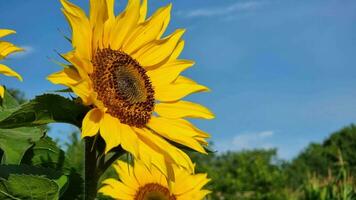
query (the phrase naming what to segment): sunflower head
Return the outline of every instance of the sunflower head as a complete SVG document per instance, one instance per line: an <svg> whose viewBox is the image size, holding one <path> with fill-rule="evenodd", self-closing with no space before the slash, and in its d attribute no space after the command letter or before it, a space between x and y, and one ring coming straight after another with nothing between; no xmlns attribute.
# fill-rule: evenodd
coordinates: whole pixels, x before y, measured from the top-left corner
<svg viewBox="0 0 356 200"><path fill-rule="evenodd" d="M0 41L0 60L1 60L5 58L9 55L15 52L21 51L24 50L20 48L9 42L4 41ZM9 76L15 77L21 81L22 81L22 77L16 72L7 66L2 64L0 64L0 73L4 75ZM0 38L4 37L8 35L16 33L15 31L6 29L0 29ZM4 87L0 85L0 97L3 98L4 96Z"/></svg>
<svg viewBox="0 0 356 200"><path fill-rule="evenodd" d="M172 164L177 164L192 171L193 166L191 160L183 151L172 144L176 143L202 153L206 153L203 146L207 144L206 139L210 136L187 121L187 118L195 118L212 119L213 115L207 108L195 103L181 99L193 93L206 91L209 89L179 74L193 65L193 61L178 58L185 44L181 37L185 30L179 29L168 35L163 37L170 19L171 4L159 9L151 16L147 18L147 0L129 0L125 10L116 16L114 12L114 0L91 0L89 18L82 9L66 0L61 0L63 10L72 30L72 41L73 50L63 55L66 61L71 63L61 71L47 77L52 83L65 85L70 88L84 103L92 108L83 119L82 130L82 137L89 137L99 134L104 140L106 144L105 152L108 152L115 147L120 146L147 165L153 164L167 176L173 177Z"/></svg>
<svg viewBox="0 0 356 200"><path fill-rule="evenodd" d="M93 82L93 86L98 95L98 100L102 101L107 110L106 112L114 117L118 118L120 122L132 126L141 128L147 123L153 113L154 103L154 91L149 78L146 73L146 70L134 59L125 53L119 50L113 50L109 48L105 48L107 49L97 50L92 62L94 67L94 71L90 76Z"/></svg>
<svg viewBox="0 0 356 200"><path fill-rule="evenodd" d="M133 167L127 163L120 161L113 165L121 180L116 180L111 178L103 181L103 187L98 191L115 199L136 200L201 200L210 192L202 188L209 182L206 174L193 174L181 168L175 167L174 168L176 176L174 181L169 182L161 172L154 168L149 169L142 163L136 160Z"/></svg>

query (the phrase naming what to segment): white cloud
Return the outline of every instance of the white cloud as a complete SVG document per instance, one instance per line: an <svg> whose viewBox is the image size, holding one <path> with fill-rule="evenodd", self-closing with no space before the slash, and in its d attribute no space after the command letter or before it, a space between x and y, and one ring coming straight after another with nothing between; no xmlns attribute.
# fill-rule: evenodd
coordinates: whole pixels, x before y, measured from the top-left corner
<svg viewBox="0 0 356 200"><path fill-rule="evenodd" d="M269 141L267 140L273 136L274 136L275 133L276 132L268 130L270 131L252 132L248 132L236 135L233 139L232 142L233 146L234 144L235 149L243 149L262 148L269 148L272 146L268 143Z"/></svg>
<svg viewBox="0 0 356 200"><path fill-rule="evenodd" d="M251 1L247 1L249 2L240 2L234 3L224 7L204 8L192 10L185 12L179 12L178 14L185 17L189 18L196 17L210 17L223 16L227 16L231 14L235 14L237 12L249 11L254 10L264 4L263 2Z"/></svg>

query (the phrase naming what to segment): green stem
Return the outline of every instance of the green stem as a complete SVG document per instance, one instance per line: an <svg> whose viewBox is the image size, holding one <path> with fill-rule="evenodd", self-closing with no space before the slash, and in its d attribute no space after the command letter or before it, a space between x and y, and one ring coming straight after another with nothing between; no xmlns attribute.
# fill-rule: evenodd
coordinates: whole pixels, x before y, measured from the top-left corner
<svg viewBox="0 0 356 200"><path fill-rule="evenodd" d="M110 158L106 158L106 162L102 162L101 165L99 165L100 172L104 173L116 160L124 154L125 154L125 150L120 147L119 147L115 150L115 154L113 154Z"/></svg>
<svg viewBox="0 0 356 200"><path fill-rule="evenodd" d="M100 141L97 140L97 138L86 138L85 141L85 189L84 187L85 195L85 200L95 200L97 193L98 182L102 174L121 156L126 152L120 147L115 148L111 157L106 157L109 155L104 155L104 152L98 150L97 145Z"/></svg>
<svg viewBox="0 0 356 200"><path fill-rule="evenodd" d="M98 181L100 177L99 172L98 174L96 155L96 148L92 149L93 138L86 138L85 141L85 182L84 186L85 196L85 200L95 200L97 193L97 189Z"/></svg>

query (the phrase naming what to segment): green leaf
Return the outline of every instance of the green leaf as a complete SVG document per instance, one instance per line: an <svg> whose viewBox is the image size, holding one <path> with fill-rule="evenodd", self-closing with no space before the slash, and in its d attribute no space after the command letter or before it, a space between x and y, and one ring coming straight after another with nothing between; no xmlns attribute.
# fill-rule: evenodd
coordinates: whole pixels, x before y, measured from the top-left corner
<svg viewBox="0 0 356 200"><path fill-rule="evenodd" d="M4 109L9 109L17 107L19 104L17 100L6 90L5 89L4 98L1 99L1 108Z"/></svg>
<svg viewBox="0 0 356 200"><path fill-rule="evenodd" d="M68 180L67 176L63 175L59 172L49 168L41 168L25 165L2 165L0 168L0 199L59 199L60 194L64 193L68 185Z"/></svg>
<svg viewBox="0 0 356 200"><path fill-rule="evenodd" d="M45 95L38 96L34 99L20 106L21 107L11 114L11 115L0 121L0 128L10 128L26 126L35 126L49 124L47 123L60 122L67 123L75 125L79 127L81 126L82 120L89 109L85 106L72 100L63 97L59 95L51 94L43 94Z"/></svg>
<svg viewBox="0 0 356 200"><path fill-rule="evenodd" d="M65 159L64 151L60 149L57 145L50 137L46 136L45 136L35 143L35 145L30 148L25 154L23 157L21 164L26 164L34 166L49 167L55 169L60 169L63 167Z"/></svg>
<svg viewBox="0 0 356 200"><path fill-rule="evenodd" d="M13 112L15 111L19 104L18 103L16 99L12 96L11 95L7 90L5 90L4 97L5 98L0 99L1 104L0 107L0 120L2 120L9 116Z"/></svg>
<svg viewBox="0 0 356 200"><path fill-rule="evenodd" d="M72 169L67 176L68 176L69 179L68 184L65 189L65 191L62 196L61 194L61 199L66 200L70 199L73 200L82 200L83 198L83 189L84 181L81 175L78 173L73 169Z"/></svg>
<svg viewBox="0 0 356 200"><path fill-rule="evenodd" d="M2 183L5 187L3 188L0 187L0 198L2 199L31 200L35 199L42 200L42 199L55 200L59 198L59 188L58 184L54 181L44 177L39 176L27 175L23 175L11 174L8 180L3 180Z"/></svg>
<svg viewBox="0 0 356 200"><path fill-rule="evenodd" d="M37 141L44 135L45 129L41 127L19 127L21 128L7 129L0 129L0 148L4 153L2 160L2 164L20 164L22 158L26 151Z"/></svg>

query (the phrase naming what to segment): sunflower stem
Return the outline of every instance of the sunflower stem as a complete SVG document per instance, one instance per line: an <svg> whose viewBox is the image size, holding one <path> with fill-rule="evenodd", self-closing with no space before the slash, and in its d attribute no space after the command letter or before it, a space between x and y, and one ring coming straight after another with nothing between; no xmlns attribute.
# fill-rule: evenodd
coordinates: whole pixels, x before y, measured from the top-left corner
<svg viewBox="0 0 356 200"><path fill-rule="evenodd" d="M106 162L103 162L102 165L99 165L99 169L101 173L104 173L116 160L124 154L126 153L126 151L120 147L118 147L115 152L116 153L111 156L112 157L106 158Z"/></svg>
<svg viewBox="0 0 356 200"><path fill-rule="evenodd" d="M98 181L100 177L99 172L97 167L96 148L92 149L93 142L94 142L92 138L86 138L85 141L85 188L84 186L85 194L85 200L93 200L96 198Z"/></svg>

